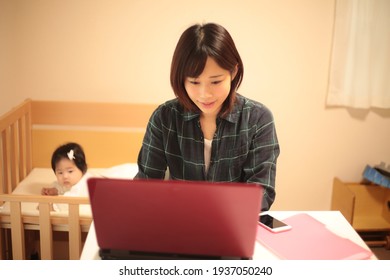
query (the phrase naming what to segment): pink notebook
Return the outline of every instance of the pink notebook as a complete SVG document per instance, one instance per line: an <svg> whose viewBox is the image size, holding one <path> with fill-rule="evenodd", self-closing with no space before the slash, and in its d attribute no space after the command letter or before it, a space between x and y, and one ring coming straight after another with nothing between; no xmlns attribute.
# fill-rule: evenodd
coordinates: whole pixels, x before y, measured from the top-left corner
<svg viewBox="0 0 390 280"><path fill-rule="evenodd" d="M302 213L287 218L283 221L292 226L292 230L278 233L273 233L258 225L257 240L282 259L299 260L327 260L350 259L368 259L372 256L372 252L360 246L348 239L338 236L331 231L323 224L309 215Z"/></svg>

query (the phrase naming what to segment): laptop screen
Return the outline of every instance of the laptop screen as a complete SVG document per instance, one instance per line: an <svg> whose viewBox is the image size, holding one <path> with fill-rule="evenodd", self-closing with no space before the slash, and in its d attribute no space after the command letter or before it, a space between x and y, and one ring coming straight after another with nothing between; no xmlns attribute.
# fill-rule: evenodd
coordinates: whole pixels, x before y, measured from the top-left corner
<svg viewBox="0 0 390 280"><path fill-rule="evenodd" d="M256 237L258 215L261 207L262 187L254 184L225 183L155 180L135 180L96 178L90 178L88 184L92 210L98 244L101 249L107 251L128 251L145 253L166 254L218 257L225 257L252 258Z"/></svg>

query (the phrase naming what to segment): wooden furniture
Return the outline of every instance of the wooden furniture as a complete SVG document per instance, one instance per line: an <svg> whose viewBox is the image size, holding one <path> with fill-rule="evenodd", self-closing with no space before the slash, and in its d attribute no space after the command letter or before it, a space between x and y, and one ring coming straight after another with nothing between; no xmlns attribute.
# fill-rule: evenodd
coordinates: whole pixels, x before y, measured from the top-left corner
<svg viewBox="0 0 390 280"><path fill-rule="evenodd" d="M77 142L82 145L85 151L89 168L103 168L129 162L135 162L141 145L146 125L156 105L148 104L105 103L89 102L37 101L28 99L0 117L0 207L7 202L11 204L11 213L0 213L0 259L26 259L26 255L25 236L26 231L37 231L39 238L41 258L53 259L53 237L56 231L64 231L69 233L69 258L78 260L82 246L80 232L87 232L92 218L81 218L78 212L78 204L89 204L88 199L58 197L26 196L12 194L20 182L36 167L51 167L51 154L60 145L70 141ZM69 204L69 217L53 217L48 209L51 203L64 203ZM25 216L21 210L21 203L32 202L39 203L40 207L39 216Z"/></svg>
<svg viewBox="0 0 390 280"><path fill-rule="evenodd" d="M363 236L369 245L384 245L388 249L390 249L390 189L372 184L350 183L342 182L339 178L334 178L333 187L331 210L339 210L358 233Z"/></svg>
<svg viewBox="0 0 390 280"><path fill-rule="evenodd" d="M23 195L2 195L1 200L11 203L11 214L8 216L1 216L2 229L11 229L12 251L12 259L26 259L26 249L24 245L25 241L24 229L33 230L38 230L40 235L40 259L53 259L53 230L58 231L67 231L69 234L69 259L79 259L82 247L82 242L81 235L82 231L88 231L93 217L80 217L79 212L79 204L89 204L88 198L63 197L59 196L55 197ZM50 212L52 203L64 203L69 205L69 215L62 217L51 217ZM39 216L32 216L22 215L21 206L25 202L39 202Z"/></svg>

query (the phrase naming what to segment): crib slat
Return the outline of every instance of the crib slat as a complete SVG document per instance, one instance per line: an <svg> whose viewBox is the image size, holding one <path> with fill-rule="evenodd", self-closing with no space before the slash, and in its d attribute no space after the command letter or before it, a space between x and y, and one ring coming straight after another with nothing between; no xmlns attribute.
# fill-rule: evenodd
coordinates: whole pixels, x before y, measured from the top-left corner
<svg viewBox="0 0 390 280"><path fill-rule="evenodd" d="M9 149L10 143L10 130L11 129L7 128L2 131L2 144L3 164L4 162L3 171L3 181L4 185L2 188L2 192L8 193L12 193L11 174L10 153Z"/></svg>
<svg viewBox="0 0 390 280"><path fill-rule="evenodd" d="M19 156L18 173L19 180L18 184L22 179L23 178L25 178L26 174L25 169L26 165L25 156L25 140L23 136L24 135L25 125L25 117L23 116L18 122L18 142L19 146L18 148L19 152Z"/></svg>
<svg viewBox="0 0 390 280"><path fill-rule="evenodd" d="M49 203L39 203L39 212L40 234L40 240L45 240L45 242L40 242L41 255L41 259L45 260L49 260L53 259L53 234L52 227L50 221L50 208L51 208Z"/></svg>
<svg viewBox="0 0 390 280"><path fill-rule="evenodd" d="M22 134L22 138L25 139L25 154L26 152L25 158L26 162L25 163L25 175L29 174L31 172L32 168L32 128L31 119L32 121L31 112L31 102L26 103L26 111L25 120L24 124L25 124L24 132Z"/></svg>
<svg viewBox="0 0 390 280"><path fill-rule="evenodd" d="M19 165L18 158L18 144L19 140L18 135L18 131L17 126L18 122L15 122L15 123L11 125L10 141L11 145L11 152L10 156L11 168L11 184L13 188L19 183L18 168L18 163Z"/></svg>
<svg viewBox="0 0 390 280"><path fill-rule="evenodd" d="M81 228L79 222L79 205L77 204L69 204L69 256L70 260L78 260L80 259L81 249Z"/></svg>
<svg viewBox="0 0 390 280"><path fill-rule="evenodd" d="M24 231L22 222L21 217L21 203L16 201L12 201L11 203L10 201L11 217L11 225L12 243L12 247L13 259L16 260L21 260L25 259L25 248L24 244L25 240L24 235Z"/></svg>
<svg viewBox="0 0 390 280"><path fill-rule="evenodd" d="M6 193L7 189L7 166L6 144L6 131L4 130L2 131L0 131L0 144L1 142L0 151L0 157L1 169L0 170L2 177L0 177L0 194Z"/></svg>
<svg viewBox="0 0 390 280"><path fill-rule="evenodd" d="M0 260L6 259L5 254L6 254L5 251L5 244L7 244L3 241L5 241L5 229L4 231L1 227L0 230Z"/></svg>

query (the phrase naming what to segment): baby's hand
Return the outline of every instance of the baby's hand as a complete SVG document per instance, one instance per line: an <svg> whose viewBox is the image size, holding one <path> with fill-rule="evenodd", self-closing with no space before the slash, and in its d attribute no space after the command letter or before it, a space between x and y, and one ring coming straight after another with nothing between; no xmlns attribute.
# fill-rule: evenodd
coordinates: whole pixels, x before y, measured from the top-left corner
<svg viewBox="0 0 390 280"><path fill-rule="evenodd" d="M58 190L55 188L42 188L41 193L43 195L55 196L58 195Z"/></svg>

